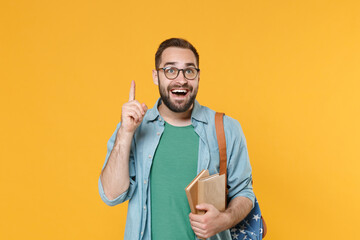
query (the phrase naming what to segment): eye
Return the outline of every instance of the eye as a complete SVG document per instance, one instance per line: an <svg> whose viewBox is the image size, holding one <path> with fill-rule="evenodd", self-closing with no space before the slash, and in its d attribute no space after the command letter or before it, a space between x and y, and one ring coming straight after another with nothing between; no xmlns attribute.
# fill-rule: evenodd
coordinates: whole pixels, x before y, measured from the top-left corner
<svg viewBox="0 0 360 240"><path fill-rule="evenodd" d="M176 73L177 69L175 68L171 68L173 67L165 69L165 72L171 74Z"/></svg>
<svg viewBox="0 0 360 240"><path fill-rule="evenodd" d="M191 68L187 68L186 70L185 68L185 73L188 74L194 74L195 73L195 69Z"/></svg>

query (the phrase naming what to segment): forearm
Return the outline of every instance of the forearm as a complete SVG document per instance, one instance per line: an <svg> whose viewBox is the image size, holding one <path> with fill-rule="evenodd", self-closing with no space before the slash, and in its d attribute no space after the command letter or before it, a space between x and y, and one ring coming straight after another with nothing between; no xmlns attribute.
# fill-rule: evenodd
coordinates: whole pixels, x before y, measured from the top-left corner
<svg viewBox="0 0 360 240"><path fill-rule="evenodd" d="M231 200L227 208L223 213L226 219L227 219L225 229L229 229L237 224L241 221L248 215L252 208L252 202L249 198L240 196Z"/></svg>
<svg viewBox="0 0 360 240"><path fill-rule="evenodd" d="M120 127L118 131L116 139L108 160L106 165L103 170L100 177L106 197L110 200L114 199L124 192L128 189L130 183L129 178L129 160L131 144L133 133L129 133L125 131Z"/></svg>

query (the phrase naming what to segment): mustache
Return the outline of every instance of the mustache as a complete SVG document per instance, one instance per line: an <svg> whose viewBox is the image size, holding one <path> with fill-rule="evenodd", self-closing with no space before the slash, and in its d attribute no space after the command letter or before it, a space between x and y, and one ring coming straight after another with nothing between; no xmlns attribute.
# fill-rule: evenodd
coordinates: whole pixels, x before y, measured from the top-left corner
<svg viewBox="0 0 360 240"><path fill-rule="evenodd" d="M193 89L193 87L187 83L186 83L182 85L178 84L173 84L168 86L167 89L169 91L171 91L171 89L184 89L184 88L189 90L192 91Z"/></svg>

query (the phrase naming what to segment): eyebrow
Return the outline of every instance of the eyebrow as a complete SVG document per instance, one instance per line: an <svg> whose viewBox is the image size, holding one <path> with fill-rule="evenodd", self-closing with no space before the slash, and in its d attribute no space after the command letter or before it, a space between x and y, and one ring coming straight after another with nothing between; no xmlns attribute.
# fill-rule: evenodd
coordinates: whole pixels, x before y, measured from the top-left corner
<svg viewBox="0 0 360 240"><path fill-rule="evenodd" d="M166 62L164 65L164 67L168 65L175 65L177 63L175 62Z"/></svg>
<svg viewBox="0 0 360 240"><path fill-rule="evenodd" d="M178 62L166 62L164 65L165 68L167 65L174 65ZM193 63L185 63L186 66L191 66L195 67L197 66Z"/></svg>
<svg viewBox="0 0 360 240"><path fill-rule="evenodd" d="M196 67L194 63L187 63L184 65L189 66L191 66Z"/></svg>

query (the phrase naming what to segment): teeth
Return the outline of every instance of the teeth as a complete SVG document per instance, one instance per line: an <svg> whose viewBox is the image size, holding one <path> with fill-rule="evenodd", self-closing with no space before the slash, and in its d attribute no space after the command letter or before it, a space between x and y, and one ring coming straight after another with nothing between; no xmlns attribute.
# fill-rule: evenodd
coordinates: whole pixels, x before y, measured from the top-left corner
<svg viewBox="0 0 360 240"><path fill-rule="evenodd" d="M184 90L179 90L181 89L177 90L174 90L171 92L176 93L185 93L188 91Z"/></svg>

